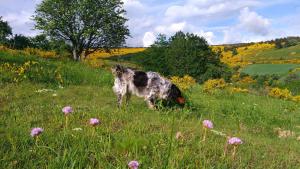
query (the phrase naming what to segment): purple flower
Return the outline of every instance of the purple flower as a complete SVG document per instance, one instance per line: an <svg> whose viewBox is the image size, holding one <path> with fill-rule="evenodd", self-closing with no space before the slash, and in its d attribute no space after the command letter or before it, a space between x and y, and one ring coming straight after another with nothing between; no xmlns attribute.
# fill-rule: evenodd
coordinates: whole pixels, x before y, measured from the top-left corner
<svg viewBox="0 0 300 169"><path fill-rule="evenodd" d="M93 126L95 126L99 124L100 123L99 119L95 118L91 118L90 120L90 124Z"/></svg>
<svg viewBox="0 0 300 169"><path fill-rule="evenodd" d="M131 169L138 169L139 165L138 161L131 161L128 163L128 167Z"/></svg>
<svg viewBox="0 0 300 169"><path fill-rule="evenodd" d="M72 107L68 106L67 106L63 108L62 111L65 115L69 115L68 114L73 112L73 111Z"/></svg>
<svg viewBox="0 0 300 169"><path fill-rule="evenodd" d="M211 129L213 128L213 123L209 120L204 120L203 123L203 127Z"/></svg>
<svg viewBox="0 0 300 169"><path fill-rule="evenodd" d="M240 138L236 137L233 137L228 140L228 144L234 145L238 145L243 144L243 142Z"/></svg>
<svg viewBox="0 0 300 169"><path fill-rule="evenodd" d="M43 132L43 129L41 128L33 128L31 131L31 136L34 137L35 137L39 135Z"/></svg>

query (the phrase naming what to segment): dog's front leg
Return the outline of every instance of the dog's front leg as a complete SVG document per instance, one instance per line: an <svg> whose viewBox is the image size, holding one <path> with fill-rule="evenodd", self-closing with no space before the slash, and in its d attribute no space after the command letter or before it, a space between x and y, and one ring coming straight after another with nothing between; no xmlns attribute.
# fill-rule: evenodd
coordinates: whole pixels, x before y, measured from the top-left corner
<svg viewBox="0 0 300 169"><path fill-rule="evenodd" d="M153 98L148 98L146 101L148 106L150 109L154 109L155 107L154 101L155 102Z"/></svg>
<svg viewBox="0 0 300 169"><path fill-rule="evenodd" d="M147 98L146 96L146 101L148 106L150 109L154 109L155 107L155 103L156 97L155 93L150 94Z"/></svg>
<svg viewBox="0 0 300 169"><path fill-rule="evenodd" d="M117 102L118 108L120 108L122 103L122 98L123 98L122 94L117 94Z"/></svg>
<svg viewBox="0 0 300 169"><path fill-rule="evenodd" d="M159 90L157 88L153 88L150 92L146 99L148 106L150 109L154 109L155 107L155 101L157 98L157 94Z"/></svg>

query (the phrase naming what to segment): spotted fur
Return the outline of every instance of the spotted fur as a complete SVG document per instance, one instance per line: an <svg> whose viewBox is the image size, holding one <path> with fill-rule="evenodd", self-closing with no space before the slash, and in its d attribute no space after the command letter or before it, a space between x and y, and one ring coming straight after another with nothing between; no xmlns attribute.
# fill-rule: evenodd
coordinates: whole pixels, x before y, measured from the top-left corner
<svg viewBox="0 0 300 169"><path fill-rule="evenodd" d="M112 72L115 78L113 90L117 97L119 107L121 106L123 97L126 96L126 103L127 105L131 95L133 94L139 97L143 97L146 102L150 108L154 108L154 104L157 99L161 99L171 101L173 101L182 105L184 104L184 99L181 92L176 85L172 84L169 80L161 76L155 72L147 72L132 70L134 69L124 67L120 65L117 65L112 68Z"/></svg>

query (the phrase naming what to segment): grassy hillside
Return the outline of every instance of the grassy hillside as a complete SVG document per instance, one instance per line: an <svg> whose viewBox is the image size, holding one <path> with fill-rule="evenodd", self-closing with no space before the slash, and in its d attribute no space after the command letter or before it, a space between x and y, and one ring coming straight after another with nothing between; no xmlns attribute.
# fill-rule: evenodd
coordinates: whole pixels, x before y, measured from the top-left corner
<svg viewBox="0 0 300 169"><path fill-rule="evenodd" d="M298 45L286 48L278 49L274 48L265 50L252 55L245 55L243 58L244 60L254 62L266 62L276 60L285 60L300 59L300 44Z"/></svg>
<svg viewBox="0 0 300 169"><path fill-rule="evenodd" d="M300 133L300 105L294 102L247 94L231 93L222 89L210 94L203 92L202 87L198 85L185 94L189 95L190 106L183 109L169 109L149 110L142 99L134 97L129 106L117 110L116 99L112 91L112 76L106 70L93 69L83 64L60 60L49 60L13 55L2 52L0 56L1 61L0 106L0 152L1 156L0 168L126 168L129 160L138 160L143 168L284 168L300 168L300 145L296 138ZM214 121L214 129L227 135L240 137L244 143L238 147L235 159L231 158L232 149L229 145L227 155L223 156L226 138L209 130L206 141L202 141L204 130L201 123L205 118ZM19 78L20 69L9 69L3 67L4 63L16 64L15 68L23 65L30 60L38 63L25 70L20 81L14 82L14 77ZM65 118L61 110L66 105L73 106L74 112L69 117L69 125L65 129ZM37 142L29 135L32 127L43 127L44 131ZM99 127L93 127L88 124L88 120L94 116L102 121ZM63 82L55 75L55 69L60 72ZM174 137L179 130L183 136L178 139Z"/></svg>
<svg viewBox="0 0 300 169"><path fill-rule="evenodd" d="M300 67L300 64L255 64L245 67L242 71L242 72L250 75L270 75L275 74L283 76L283 75L287 75L289 71L291 71L296 68Z"/></svg>

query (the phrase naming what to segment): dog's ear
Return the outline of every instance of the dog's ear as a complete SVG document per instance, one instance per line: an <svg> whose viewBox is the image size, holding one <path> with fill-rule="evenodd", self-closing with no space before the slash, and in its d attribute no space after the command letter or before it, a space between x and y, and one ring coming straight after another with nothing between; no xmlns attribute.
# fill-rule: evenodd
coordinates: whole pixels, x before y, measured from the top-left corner
<svg viewBox="0 0 300 169"><path fill-rule="evenodd" d="M118 64L115 66L117 71L120 72L124 72L125 68L121 65Z"/></svg>
<svg viewBox="0 0 300 169"><path fill-rule="evenodd" d="M123 73L125 72L125 67L124 67L121 65L118 64L114 65L111 69L113 74L117 76L119 76Z"/></svg>

